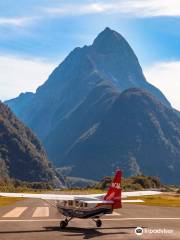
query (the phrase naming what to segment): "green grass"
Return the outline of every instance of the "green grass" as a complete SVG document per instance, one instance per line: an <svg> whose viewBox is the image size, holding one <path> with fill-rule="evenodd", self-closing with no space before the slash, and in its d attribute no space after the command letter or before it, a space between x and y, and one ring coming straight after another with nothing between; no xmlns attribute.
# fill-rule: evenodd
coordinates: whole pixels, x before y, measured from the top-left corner
<svg viewBox="0 0 180 240"><path fill-rule="evenodd" d="M11 205L18 201L22 200L22 198L14 198L0 197L0 207L5 206Z"/></svg>
<svg viewBox="0 0 180 240"><path fill-rule="evenodd" d="M146 196L133 198L133 197L127 199L140 199L144 201L143 203L129 203L132 204L136 204L153 206L157 206L172 207L180 207L180 194L160 194L162 195Z"/></svg>

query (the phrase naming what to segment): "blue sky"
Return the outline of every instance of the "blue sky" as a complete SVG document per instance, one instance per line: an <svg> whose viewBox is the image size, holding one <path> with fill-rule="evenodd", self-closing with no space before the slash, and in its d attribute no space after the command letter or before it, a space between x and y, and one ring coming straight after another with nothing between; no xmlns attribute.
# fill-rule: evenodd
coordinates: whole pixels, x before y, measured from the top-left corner
<svg viewBox="0 0 180 240"><path fill-rule="evenodd" d="M56 65L60 63L71 50L76 47L91 44L94 38L107 26L121 33L127 39L137 56L148 80L161 89L175 107L180 109L180 98L178 93L180 90L180 0L125 0L86 0L82 1L74 0L19 0L15 2L12 0L1 0L0 4L0 98L2 100L17 96L21 91L35 91L38 85L43 83Z"/></svg>

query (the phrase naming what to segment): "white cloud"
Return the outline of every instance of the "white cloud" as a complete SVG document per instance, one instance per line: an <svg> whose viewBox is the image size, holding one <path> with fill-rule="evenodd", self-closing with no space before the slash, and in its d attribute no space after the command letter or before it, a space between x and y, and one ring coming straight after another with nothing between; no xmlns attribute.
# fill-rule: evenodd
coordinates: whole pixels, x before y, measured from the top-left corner
<svg viewBox="0 0 180 240"><path fill-rule="evenodd" d="M120 7L125 13L129 13L134 15L137 17L148 17L167 16L180 16L180 1L178 0L170 0L172 1L166 0L123 0L122 3L123 3L123 7L122 8Z"/></svg>
<svg viewBox="0 0 180 240"><path fill-rule="evenodd" d="M48 77L57 64L55 63L47 63L41 60L33 59L22 59L17 57L11 56L0 56L0 99L3 100L9 99L15 97L21 93L22 92L32 91L34 92L38 86L40 86Z"/></svg>
<svg viewBox="0 0 180 240"><path fill-rule="evenodd" d="M49 13L53 15L67 16L72 15L82 15L89 14L104 13L108 14L113 13L117 13L138 17L145 17L168 16L180 16L180 1L178 0L170 0L172 1L166 0L118 0L100 1L96 0L98 1L84 3L66 4L62 4L56 7L54 7L44 8L45 12Z"/></svg>
<svg viewBox="0 0 180 240"><path fill-rule="evenodd" d="M53 15L55 15L53 14L65 16L72 15L81 15L97 13L101 13L106 12L109 8L109 4L97 3L94 3L90 4L63 4L62 6L58 7L54 7L44 8L45 12L49 13Z"/></svg>
<svg viewBox="0 0 180 240"><path fill-rule="evenodd" d="M5 17L7 18L3 17L0 17L0 26L9 26L22 27L31 23L36 19L38 18L32 17L17 17L11 18Z"/></svg>
<svg viewBox="0 0 180 240"><path fill-rule="evenodd" d="M145 69L145 75L148 81L161 90L176 109L180 110L180 61L175 61L173 62L163 62L157 63L152 66Z"/></svg>

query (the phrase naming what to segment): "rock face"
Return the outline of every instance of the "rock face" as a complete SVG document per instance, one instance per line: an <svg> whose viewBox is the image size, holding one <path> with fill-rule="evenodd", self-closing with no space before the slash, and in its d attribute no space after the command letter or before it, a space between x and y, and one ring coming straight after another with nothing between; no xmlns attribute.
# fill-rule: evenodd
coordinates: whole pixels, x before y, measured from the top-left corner
<svg viewBox="0 0 180 240"><path fill-rule="evenodd" d="M83 177L88 177L92 176L96 179L105 175L111 175L114 169L119 166L123 169L125 176L137 175L142 173L160 177L165 183L179 183L180 155L180 118L170 109L161 104L154 96L143 90L139 89L129 89L120 94L112 103L105 115L100 121L96 123L79 137L66 154L63 164L72 166L72 171L73 175Z"/></svg>
<svg viewBox="0 0 180 240"><path fill-rule="evenodd" d="M125 39L118 33L108 28L106 28L94 41L92 45L74 49L67 57L52 73L44 84L38 88L35 94L30 93L22 94L17 98L6 102L17 116L24 122L40 137L46 148L49 157L57 166L72 165L72 176L88 177L96 179L112 172L117 165L123 168L126 175L142 173L161 175L164 180L168 182L169 176L165 174L168 172L174 177L172 181L177 180L177 173L169 162L175 162L174 167L178 164L179 130L179 119L173 111L170 104L163 94L156 88L147 82L143 74L141 67L135 54ZM164 173L156 167L149 167L154 161L158 161L159 166L164 167ZM176 131L175 138L168 133ZM149 144L149 141L153 141L156 135L156 143ZM152 158L149 157L150 153L153 148ZM146 111L146 101L148 103L147 114ZM162 149L156 144L160 142ZM124 137L124 143L119 141ZM167 126L167 130L164 129L163 125ZM134 115L127 115L133 112L134 110ZM130 118L131 116L132 122L129 124ZM172 147L170 151L167 145ZM121 105L124 100L123 108ZM153 139L148 137L152 135ZM141 103L142 107L138 107ZM157 106L161 106L159 110ZM166 153L169 157L165 157ZM152 110L154 111L151 117ZM157 124L156 128L153 126Z"/></svg>
<svg viewBox="0 0 180 240"><path fill-rule="evenodd" d="M12 178L30 182L48 182L54 186L59 186L63 184L58 177L59 177L54 170L50 163L47 159L46 154L38 139L35 136L29 128L28 128L17 119L7 106L0 102L0 167L1 179L6 178Z"/></svg>

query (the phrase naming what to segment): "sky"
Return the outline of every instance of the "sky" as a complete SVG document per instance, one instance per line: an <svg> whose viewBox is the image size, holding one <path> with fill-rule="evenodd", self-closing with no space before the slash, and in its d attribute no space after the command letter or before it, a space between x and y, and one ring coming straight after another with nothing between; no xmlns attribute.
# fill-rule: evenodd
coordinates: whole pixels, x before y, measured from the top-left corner
<svg viewBox="0 0 180 240"><path fill-rule="evenodd" d="M4 100L16 97L22 92L33 91L46 80L55 67L62 62L69 52L78 46L82 46L91 44L96 36L106 27L110 27L123 35L132 47L137 56L142 67L147 80L160 89L170 101L173 107L180 110L180 7L180 0L80 0L16 0L0 0L0 99Z"/></svg>

